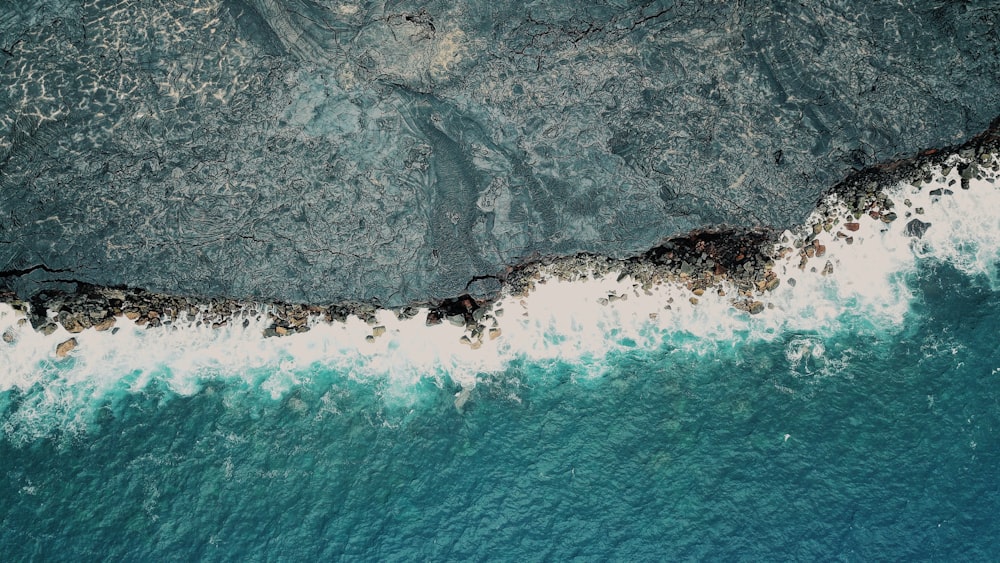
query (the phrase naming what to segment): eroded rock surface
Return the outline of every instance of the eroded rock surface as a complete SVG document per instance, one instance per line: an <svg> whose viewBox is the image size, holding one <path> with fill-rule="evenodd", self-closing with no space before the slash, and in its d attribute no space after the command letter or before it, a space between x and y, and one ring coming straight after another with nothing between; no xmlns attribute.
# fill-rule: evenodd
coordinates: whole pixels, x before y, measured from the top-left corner
<svg viewBox="0 0 1000 563"><path fill-rule="evenodd" d="M921 149L952 144L981 130L1000 112L1000 13L995 2L844 3L839 1L701 2L339 2L248 0L35 2L7 5L0 17L0 260L3 284L26 295L70 281L138 287L170 293L317 302L376 299L387 306L495 289L495 284L468 284L533 256L593 252L621 258L649 249L668 236L710 226L781 227L802 221L821 193L851 170Z"/></svg>

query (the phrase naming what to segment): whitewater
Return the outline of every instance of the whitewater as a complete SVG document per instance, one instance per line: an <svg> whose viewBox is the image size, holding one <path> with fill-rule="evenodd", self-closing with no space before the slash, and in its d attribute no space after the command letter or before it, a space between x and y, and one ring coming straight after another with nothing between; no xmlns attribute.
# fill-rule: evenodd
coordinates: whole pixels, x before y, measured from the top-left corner
<svg viewBox="0 0 1000 563"><path fill-rule="evenodd" d="M776 290L757 293L767 310L755 316L732 306L738 290L729 283L695 294L681 284L662 282L646 289L629 276L581 271L570 280L543 270L527 294L504 295L493 304L490 330L478 339L470 338L465 325L425 323L427 308L404 320L391 310L381 310L368 323L353 315L344 322L326 322L317 316L309 320L310 331L283 338L262 338L269 321L266 304L245 322L212 329L211 323L177 319L168 327L147 328L119 316L116 331L87 330L74 336L61 326L48 336L32 331L23 314L6 305L0 306L0 330L14 342L1 348L0 391L27 390L41 383L47 390L40 408L60 409L99 400L114 389L138 391L157 378L179 395L196 394L207 380L238 380L276 399L305 382L303 374L316 367L337 371L357 380L384 379L399 396L425 378L465 388L458 407L480 378L505 370L513 361L562 362L578 365L586 377L601 375L603 359L612 351L652 348L681 341L686 348L703 354L749 341L769 341L791 332L809 332L826 339L844 331L891 332L900 328L914 298L908 284L920 261L946 262L971 277L983 276L994 289L997 283L996 259L1000 252L1000 191L994 177L973 181L969 190L958 190L957 154L946 165L950 175L943 176L939 165L929 188L903 182L886 190L895 210L906 215L889 224L869 217L853 218L836 196L829 196L823 203L835 211L810 216L801 229L785 231L772 269L781 281ZM803 268L791 241L802 240L829 217L837 217L837 224L813 234L826 251ZM56 345L73 336L79 345L65 361L55 354ZM920 238L906 233L906 223L914 218L931 225ZM937 187L950 193L933 195Z"/></svg>
<svg viewBox="0 0 1000 563"><path fill-rule="evenodd" d="M857 560L880 556L989 559L996 549L981 539L998 528L990 515L1000 500L985 478L998 460L998 357L993 342L1000 319L1000 187L991 173L962 188L955 154L921 188L905 182L883 188L897 220L853 216L836 196L827 196L821 212L779 237L770 269L781 282L752 296L764 306L754 314L733 306L740 289L724 283L697 292L669 281L645 287L628 275L540 272L528 292L500 295L481 338L447 322L428 327L425 309L409 320L383 309L369 323L352 316L342 323L310 318L308 333L266 339L267 305L242 322L215 329L194 320L150 329L120 317L114 331L36 333L19 310L0 306L0 384L0 470L7 478L0 545L17 559L59 557L259 559L566 558L603 559L817 557ZM808 237L820 251L803 265L799 251ZM78 345L63 359L55 348L72 336ZM914 218L930 225L919 237L905 227Z"/></svg>

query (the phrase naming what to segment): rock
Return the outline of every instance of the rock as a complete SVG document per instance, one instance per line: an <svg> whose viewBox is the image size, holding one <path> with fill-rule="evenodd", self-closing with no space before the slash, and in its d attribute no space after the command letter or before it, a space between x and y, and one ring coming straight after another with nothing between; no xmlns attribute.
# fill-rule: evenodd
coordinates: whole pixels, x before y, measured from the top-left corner
<svg viewBox="0 0 1000 563"><path fill-rule="evenodd" d="M48 322L39 329L39 330L43 335L47 336L52 334L56 331L59 326L54 323Z"/></svg>
<svg viewBox="0 0 1000 563"><path fill-rule="evenodd" d="M970 180L976 177L978 171L978 167L973 161L965 165L959 165L958 168L961 178L966 180Z"/></svg>
<svg viewBox="0 0 1000 563"><path fill-rule="evenodd" d="M382 336L386 333L386 329L387 330L385 326L380 325L378 326L373 327L372 332L372 336L377 338L378 337Z"/></svg>
<svg viewBox="0 0 1000 563"><path fill-rule="evenodd" d="M466 322L464 316L459 314L454 315L448 315L447 319L451 325L460 327L465 326Z"/></svg>
<svg viewBox="0 0 1000 563"><path fill-rule="evenodd" d="M896 220L898 216L897 215L897 214L893 212L889 212L882 215L881 216L881 220L885 223L890 223Z"/></svg>
<svg viewBox="0 0 1000 563"><path fill-rule="evenodd" d="M705 292L706 291L702 288L697 288L693 290L693 294L696 296L702 296Z"/></svg>
<svg viewBox="0 0 1000 563"><path fill-rule="evenodd" d="M15 342L16 338L14 332L11 330L7 330L2 334L2 339L5 343L12 344Z"/></svg>
<svg viewBox="0 0 1000 563"><path fill-rule="evenodd" d="M141 316L139 311L133 310L129 310L124 313L126 318L131 321L135 321Z"/></svg>
<svg viewBox="0 0 1000 563"><path fill-rule="evenodd" d="M922 221L918 219L913 219L907 223L904 229L904 233L908 236L919 238L923 236L931 225L931 223Z"/></svg>
<svg viewBox="0 0 1000 563"><path fill-rule="evenodd" d="M287 327L280 326L276 326L274 330L277 336L284 336L288 335L289 332Z"/></svg>
<svg viewBox="0 0 1000 563"><path fill-rule="evenodd" d="M57 345L56 350L56 355L60 358L64 358L70 354L70 352L76 348L78 344L77 340L75 338L71 338Z"/></svg>
<svg viewBox="0 0 1000 563"><path fill-rule="evenodd" d="M474 309L472 313L473 318L475 322L480 322L484 318L487 313L487 309L484 307L479 307Z"/></svg>
<svg viewBox="0 0 1000 563"><path fill-rule="evenodd" d="M501 329L499 328L490 328L489 331L489 338L490 340L494 340L499 337L501 336Z"/></svg>
<svg viewBox="0 0 1000 563"><path fill-rule="evenodd" d="M758 314L764 311L765 307L764 303L757 301L753 301L748 308L748 312L751 314Z"/></svg>
<svg viewBox="0 0 1000 563"><path fill-rule="evenodd" d="M844 224L844 227L849 231L858 231L860 228L860 224L856 222L849 222Z"/></svg>
<svg viewBox="0 0 1000 563"><path fill-rule="evenodd" d="M698 304L699 302L698 298L696 297L691 297L689 300L690 303L694 305Z"/></svg>
<svg viewBox="0 0 1000 563"><path fill-rule="evenodd" d="M101 332L109 330L115 326L116 320L114 317L107 317L94 325L94 330Z"/></svg>
<svg viewBox="0 0 1000 563"><path fill-rule="evenodd" d="M780 278L776 277L770 280L766 283L765 288L768 291L772 291L777 288L780 284Z"/></svg>
<svg viewBox="0 0 1000 563"><path fill-rule="evenodd" d="M74 315L64 312L59 315L59 321L65 330L71 333L80 333L86 328L83 323L80 322L79 318Z"/></svg>

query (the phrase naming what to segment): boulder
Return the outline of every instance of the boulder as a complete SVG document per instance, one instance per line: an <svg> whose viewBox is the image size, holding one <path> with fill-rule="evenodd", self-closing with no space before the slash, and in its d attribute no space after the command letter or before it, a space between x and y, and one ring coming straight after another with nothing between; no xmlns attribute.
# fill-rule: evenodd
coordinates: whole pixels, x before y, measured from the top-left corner
<svg viewBox="0 0 1000 563"><path fill-rule="evenodd" d="M78 344L76 338L71 338L57 345L56 350L56 356L59 358L64 358L68 356L72 350L76 348Z"/></svg>
<svg viewBox="0 0 1000 563"><path fill-rule="evenodd" d="M919 238L923 236L931 225L931 223L922 221L918 219L913 219L907 223L904 229L904 233L908 236Z"/></svg>

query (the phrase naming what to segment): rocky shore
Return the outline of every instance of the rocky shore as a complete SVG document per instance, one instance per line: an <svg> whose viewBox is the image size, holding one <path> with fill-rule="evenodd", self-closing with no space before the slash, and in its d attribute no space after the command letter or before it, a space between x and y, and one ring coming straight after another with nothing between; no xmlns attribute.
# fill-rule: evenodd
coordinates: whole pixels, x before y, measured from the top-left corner
<svg viewBox="0 0 1000 563"><path fill-rule="evenodd" d="M905 234L920 238L933 225L920 219L924 209L912 206L909 199L897 203L883 189L904 182L937 198L968 188L972 179L995 183L1000 176L1000 118L988 130L960 146L925 151L912 158L890 162L856 172L829 190L817 204L812 222L792 231L715 229L701 230L669 239L639 255L622 260L586 253L563 257L543 257L513 266L494 278L501 288L494 296L479 300L468 294L430 302L418 303L392 310L399 319L411 319L426 310L426 325L449 323L467 330L461 341L473 347L501 335L496 320L504 311L495 305L503 295L525 295L550 278L569 281L617 274L619 280L632 278L634 291L649 294L658 286L669 285L687 290L692 305L709 292L728 298L733 307L756 316L770 306L765 296L782 284L775 267L776 261L798 258L798 268L825 276L833 271L833 263L824 259L827 249L823 241L835 240L850 245L861 221L905 222ZM354 315L372 326L368 340L376 339L387 331L377 321L378 303L346 302L325 305L257 302L217 297L185 297L154 293L134 288L101 287L79 283L74 292L44 291L24 300L10 291L0 292L0 300L24 314L21 324L29 323L34 330L49 335L60 326L72 335L89 329L115 332L122 318L152 330L204 326L215 329L267 319L263 337L281 337L309 331L316 322L343 322ZM63 358L76 347L75 337L57 344L56 355ZM3 341L12 345L17 336L4 332ZM611 303L619 297L611 294L602 303ZM934 185L935 173L942 184Z"/></svg>

